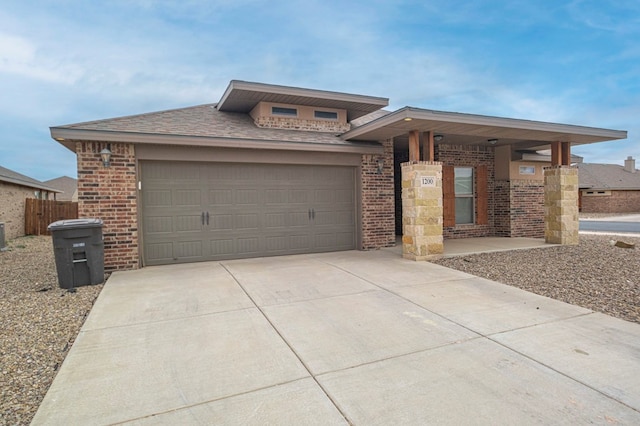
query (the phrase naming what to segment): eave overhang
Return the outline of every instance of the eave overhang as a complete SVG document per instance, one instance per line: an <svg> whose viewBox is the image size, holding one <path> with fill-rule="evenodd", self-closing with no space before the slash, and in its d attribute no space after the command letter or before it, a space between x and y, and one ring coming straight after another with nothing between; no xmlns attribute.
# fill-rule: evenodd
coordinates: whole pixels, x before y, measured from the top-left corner
<svg viewBox="0 0 640 426"><path fill-rule="evenodd" d="M411 131L431 131L444 136L445 143L478 144L487 144L488 139L497 139L496 143L513 145L518 149L542 149L551 142L569 142L573 145L577 145L624 139L628 136L626 131L517 119L449 112L430 110L410 107L406 107L353 129L341 135L344 140L384 140L405 136Z"/></svg>
<svg viewBox="0 0 640 426"><path fill-rule="evenodd" d="M347 110L347 120L349 121L388 106L388 98L377 97L319 90L291 87L251 82L232 80L224 93L217 106L219 111L249 113L259 102L269 102L285 104L340 109Z"/></svg>
<svg viewBox="0 0 640 426"><path fill-rule="evenodd" d="M330 152L368 154L383 154L383 148L379 143L366 141L355 141L343 143L327 143L269 140L220 137L169 135L132 132L127 132L96 130L76 129L61 127L50 127L51 137L70 150L76 152L76 141L85 141L144 144L229 148L275 150L283 150L321 152Z"/></svg>

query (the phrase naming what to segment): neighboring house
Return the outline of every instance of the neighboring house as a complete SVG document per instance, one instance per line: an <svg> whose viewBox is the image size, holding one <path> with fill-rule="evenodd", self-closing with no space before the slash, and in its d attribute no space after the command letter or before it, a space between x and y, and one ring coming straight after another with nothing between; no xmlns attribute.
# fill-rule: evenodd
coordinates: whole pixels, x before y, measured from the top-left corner
<svg viewBox="0 0 640 426"><path fill-rule="evenodd" d="M8 169L0 166L0 222L5 223L5 238L8 240L24 235L25 225L25 199L29 198L44 199L55 199L56 195L59 191L44 183Z"/></svg>
<svg viewBox="0 0 640 426"><path fill-rule="evenodd" d="M570 166L570 146L626 138L624 131L438 111L407 107L392 112L381 110L389 104L386 98L238 81L233 80L217 103L50 128L52 137L78 155L78 197L80 217L98 217L104 219L105 266L107 270L136 268L151 265L354 249L367 250L396 245L397 235L402 235L404 257L422 259L424 251L441 252L443 239L487 236L544 237L554 232L565 235L565 224L552 221L568 219L577 239L577 174ZM545 219L545 196L550 206L564 204L567 193L576 217L567 214L567 208L549 208L549 220ZM546 165L558 176L545 185ZM551 148L551 156L535 155L537 151Z"/></svg>
<svg viewBox="0 0 640 426"><path fill-rule="evenodd" d="M57 194L56 199L59 201L71 201L76 202L78 201L77 188L77 179L72 178L67 176L64 176L42 182L47 185L62 191L61 193Z"/></svg>
<svg viewBox="0 0 640 426"><path fill-rule="evenodd" d="M625 165L586 163L578 163L579 175L580 199L581 211L587 213L635 213L640 212L640 171L636 169L635 160L630 155L625 161Z"/></svg>

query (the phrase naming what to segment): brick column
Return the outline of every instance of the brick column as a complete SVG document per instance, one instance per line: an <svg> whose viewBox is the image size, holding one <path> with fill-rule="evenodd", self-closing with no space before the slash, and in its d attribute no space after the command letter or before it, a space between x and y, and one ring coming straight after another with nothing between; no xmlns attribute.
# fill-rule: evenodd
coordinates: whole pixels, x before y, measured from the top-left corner
<svg viewBox="0 0 640 426"><path fill-rule="evenodd" d="M442 166L440 162L420 161L401 164L402 173L403 237L403 257L412 260L424 260L433 255L443 253L443 214L442 191Z"/></svg>
<svg viewBox="0 0 640 426"><path fill-rule="evenodd" d="M82 141L75 144L78 164L78 196L79 218L101 218L104 222L103 230L104 244L104 261L105 271L137 269L139 261L138 256L137 193L137 180L134 145L123 143L89 142ZM107 146L112 152L110 167L104 167L98 153Z"/></svg>
<svg viewBox="0 0 640 426"><path fill-rule="evenodd" d="M545 228L545 242L550 243L568 245L576 245L579 241L578 231L579 227L578 208L578 169L567 166L549 167L544 170L545 191L544 204Z"/></svg>
<svg viewBox="0 0 640 426"><path fill-rule="evenodd" d="M384 155L363 155L361 162L361 195L362 205L361 209L362 225L362 235L361 248L365 250L378 249L382 247L391 247L396 245L395 224L395 215L393 153L393 143L392 139L381 142L384 147ZM383 166L380 174L378 170L378 160L383 160Z"/></svg>

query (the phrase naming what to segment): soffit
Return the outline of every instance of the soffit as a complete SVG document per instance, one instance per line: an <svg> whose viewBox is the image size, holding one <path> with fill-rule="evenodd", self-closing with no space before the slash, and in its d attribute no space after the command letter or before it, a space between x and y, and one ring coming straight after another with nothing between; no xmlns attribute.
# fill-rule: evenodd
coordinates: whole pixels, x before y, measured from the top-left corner
<svg viewBox="0 0 640 426"><path fill-rule="evenodd" d="M421 109L406 107L400 110L377 119L351 130L341 136L346 140L383 140L394 138L400 142L407 139L409 132L415 130L422 132L431 131L444 137L443 143L481 145L489 145L488 139L498 139L496 145L513 145L519 149L539 149L548 148L548 143L558 141L569 142L573 145L586 144L627 138L627 131L622 131L564 124L457 113Z"/></svg>
<svg viewBox="0 0 640 426"><path fill-rule="evenodd" d="M266 102L347 110L347 121L352 120L378 110L388 105L388 99L385 98L309 89L232 80L226 90L217 106L218 111L248 113L260 102Z"/></svg>

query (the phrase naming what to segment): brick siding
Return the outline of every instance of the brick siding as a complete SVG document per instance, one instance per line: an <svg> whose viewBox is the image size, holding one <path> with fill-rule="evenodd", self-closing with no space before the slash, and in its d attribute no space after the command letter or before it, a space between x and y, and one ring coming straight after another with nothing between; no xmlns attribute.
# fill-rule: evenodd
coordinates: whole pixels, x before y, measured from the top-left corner
<svg viewBox="0 0 640 426"><path fill-rule="evenodd" d="M495 157L493 147L440 144L435 146L435 160L442 162L443 165L447 165L459 167L476 167L482 165L487 166L488 221L487 225L467 224L443 228L443 235L445 239L480 237L492 236L496 234L494 229L495 217L494 213L495 207L495 199L494 195L495 183L495 167L494 169Z"/></svg>
<svg viewBox="0 0 640 426"><path fill-rule="evenodd" d="M506 237L521 237L544 238L544 182L533 180L513 180L511 181L496 181L495 186L495 235Z"/></svg>
<svg viewBox="0 0 640 426"><path fill-rule="evenodd" d="M640 212L640 190L612 190L610 196L588 196L582 195L581 200L581 211L587 213L636 213Z"/></svg>
<svg viewBox="0 0 640 426"><path fill-rule="evenodd" d="M134 145L125 143L85 142L76 142L76 149L78 165L78 188L79 218L101 218L104 222L103 230L105 259L105 271L137 269L139 265L137 210L137 180ZM112 153L110 167L104 167L98 153L108 146Z"/></svg>
<svg viewBox="0 0 640 426"><path fill-rule="evenodd" d="M392 139L381 143L384 147L384 155L363 155L361 164L362 232L362 249L367 250L395 246L394 184L393 145ZM384 165L382 174L377 173L377 161L384 157Z"/></svg>

